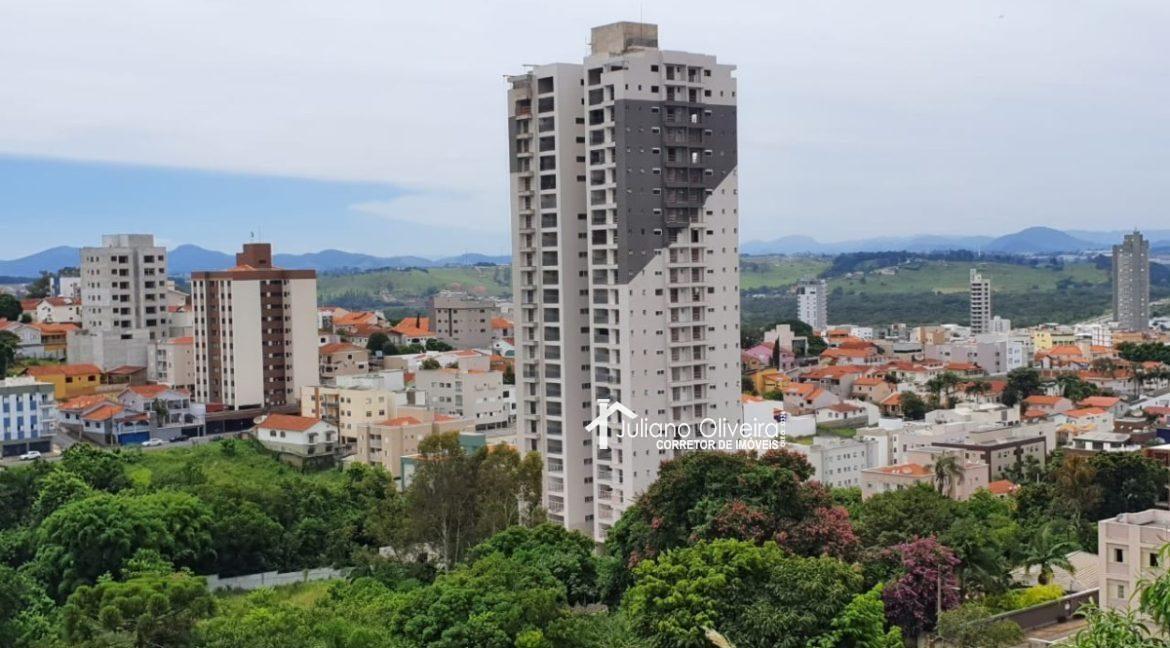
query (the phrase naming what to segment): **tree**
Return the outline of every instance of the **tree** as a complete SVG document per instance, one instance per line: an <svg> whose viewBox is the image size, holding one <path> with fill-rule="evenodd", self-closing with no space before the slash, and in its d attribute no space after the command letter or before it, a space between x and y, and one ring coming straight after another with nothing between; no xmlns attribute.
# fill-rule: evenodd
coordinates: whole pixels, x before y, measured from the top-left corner
<svg viewBox="0 0 1170 648"><path fill-rule="evenodd" d="M17 351L20 341L16 335L8 331L0 331L0 379L6 377L10 368L14 365Z"/></svg>
<svg viewBox="0 0 1170 648"><path fill-rule="evenodd" d="M425 349L429 351L438 351L442 352L449 351L453 349L451 345L443 341L434 338L426 339Z"/></svg>
<svg viewBox="0 0 1170 648"><path fill-rule="evenodd" d="M1008 648L1018 645L1024 638L1023 632L1018 624L1009 620L991 621L992 612L979 603L969 603L942 613L938 623L938 634L948 645L957 648Z"/></svg>
<svg viewBox="0 0 1170 648"><path fill-rule="evenodd" d="M900 402L900 407L904 418L911 420L923 420L928 410L928 404L917 394L910 391L901 391L899 396Z"/></svg>
<svg viewBox="0 0 1170 648"><path fill-rule="evenodd" d="M643 638L647 647L708 647L705 629L716 630L739 648L792 648L815 645L833 631L833 620L844 611L861 589L861 576L847 565L832 558L804 558L787 554L772 541L761 545L735 540L715 540L669 551L656 558L644 561L635 568L635 584L628 592L623 605L635 632Z"/></svg>
<svg viewBox="0 0 1170 648"><path fill-rule="evenodd" d="M1008 372L1006 382L1002 397L1002 401L1005 405L1012 406L1021 402L1027 397L1041 392L1041 380L1039 372L1035 369L1030 367L1021 367Z"/></svg>
<svg viewBox="0 0 1170 648"><path fill-rule="evenodd" d="M771 358L770 365L774 368L779 369L781 364L781 357L779 339L773 342L771 350Z"/></svg>
<svg viewBox="0 0 1170 648"><path fill-rule="evenodd" d="M962 483L964 472L958 456L954 454L947 454L938 458L933 466L934 482L938 492L952 498L954 497L955 488Z"/></svg>
<svg viewBox="0 0 1170 648"><path fill-rule="evenodd" d="M901 575L887 586L883 592L887 619L911 636L916 636L931 629L936 625L938 612L951 609L959 605L958 582L955 570L959 562L951 550L932 538L921 538L893 547L891 551L899 557L901 564Z"/></svg>
<svg viewBox="0 0 1170 648"><path fill-rule="evenodd" d="M366 347L370 352L383 351L390 342L389 338L387 334L379 331L371 334L368 338Z"/></svg>
<svg viewBox="0 0 1170 648"><path fill-rule="evenodd" d="M545 523L531 528L514 526L492 536L472 549L467 556L469 560L474 561L495 553L516 561L545 569L565 587L567 599L570 605L594 603L599 599L598 578L598 560L594 553L594 541L578 532L568 530L557 524Z"/></svg>
<svg viewBox="0 0 1170 648"><path fill-rule="evenodd" d="M23 310L19 300L11 294L5 293L0 293L0 319L3 319L14 322L19 320Z"/></svg>
<svg viewBox="0 0 1170 648"><path fill-rule="evenodd" d="M104 451L88 444L78 443L67 449L63 454L60 464L64 469L77 475L95 489L110 492L116 492L131 485L124 466L125 456L117 452Z"/></svg>
<svg viewBox="0 0 1170 648"><path fill-rule="evenodd" d="M425 370L435 370L443 368L437 359L431 358L425 358L420 364L420 369Z"/></svg>
<svg viewBox="0 0 1170 648"><path fill-rule="evenodd" d="M1093 455L1088 462L1096 472L1095 483L1101 494L1100 506L1091 519L1097 520L1115 516L1124 512L1142 511L1154 507L1160 498L1166 492L1170 476L1164 468L1154 460L1136 453L1103 452Z"/></svg>
<svg viewBox="0 0 1170 648"><path fill-rule="evenodd" d="M47 638L52 634L53 603L39 583L29 575L0 564L0 645L21 648L31 648L36 645L40 645L39 640Z"/></svg>
<svg viewBox="0 0 1170 648"><path fill-rule="evenodd" d="M34 298L38 299L50 296L52 288L53 275L47 272L42 271L41 275L35 280L26 286L26 294L28 298Z"/></svg>
<svg viewBox="0 0 1170 648"><path fill-rule="evenodd" d="M1037 531L1028 535L1021 560L1021 565L1025 567L1025 573L1029 573L1032 567L1039 568L1038 583L1044 585L1051 583L1055 567L1071 572L1075 569L1067 557L1069 553L1076 550L1079 546L1074 541L1056 532L1054 525L1050 523L1044 525Z"/></svg>
<svg viewBox="0 0 1170 648"><path fill-rule="evenodd" d="M437 578L432 585L411 591L393 600L388 622L390 633L399 635L421 646L436 648L461 648L468 646L487 648L510 648L523 645L542 646L542 628L567 614L565 588L543 568L506 558L497 552L483 558ZM518 640L522 635L531 643L522 644Z"/></svg>
<svg viewBox="0 0 1170 648"><path fill-rule="evenodd" d="M833 619L830 633L822 637L815 648L903 648L904 644L900 628L894 627L887 629L885 620L884 605L881 598L882 586L878 584L865 593L855 596L841 613Z"/></svg>
<svg viewBox="0 0 1170 648"><path fill-rule="evenodd" d="M215 610L215 599L207 590L204 580L185 572L165 573L152 572L134 576L121 583L105 577L94 586L82 586L71 595L63 610L63 635L70 646L95 647L121 644L123 637L130 640L125 644L140 648L163 646L180 648L191 644L192 630L198 621L212 616Z"/></svg>
<svg viewBox="0 0 1170 648"><path fill-rule="evenodd" d="M41 483L39 493L32 509L33 518L38 521L43 520L62 506L73 501L84 499L94 493L93 489L84 481L74 473L64 470L55 469L44 477Z"/></svg>
<svg viewBox="0 0 1170 648"><path fill-rule="evenodd" d="M928 485L920 484L909 488L877 494L862 503L858 524L862 541L866 546L883 548L910 541L916 537L939 536L952 526L956 516L957 503L940 494Z"/></svg>

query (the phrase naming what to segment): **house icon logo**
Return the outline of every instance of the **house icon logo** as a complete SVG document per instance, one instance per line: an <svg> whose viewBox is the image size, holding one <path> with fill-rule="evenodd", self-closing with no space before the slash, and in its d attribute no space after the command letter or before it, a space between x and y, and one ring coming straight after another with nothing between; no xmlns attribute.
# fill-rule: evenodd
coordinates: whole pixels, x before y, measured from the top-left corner
<svg viewBox="0 0 1170 648"><path fill-rule="evenodd" d="M620 414L622 420L637 420L638 415L618 401L612 402L608 399L597 399L597 406L598 415L585 427L588 431L596 431L598 438L598 447L603 450L609 448L609 418L615 414Z"/></svg>

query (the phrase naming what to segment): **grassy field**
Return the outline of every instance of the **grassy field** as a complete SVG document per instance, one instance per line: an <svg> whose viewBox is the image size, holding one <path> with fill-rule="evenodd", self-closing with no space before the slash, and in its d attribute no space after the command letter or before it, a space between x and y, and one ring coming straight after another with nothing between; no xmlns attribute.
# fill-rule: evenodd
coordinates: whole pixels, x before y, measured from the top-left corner
<svg viewBox="0 0 1170 648"><path fill-rule="evenodd" d="M864 294L912 293L921 292L964 293L969 290L969 272L972 267L977 268L985 278L990 280L994 292L1013 293L1053 290L1062 282L1105 284L1109 278L1107 271L1098 269L1091 263L1066 264L1059 268L1035 267L1003 263L964 264L942 261L930 261L896 267L892 276L869 272L861 277L830 279L830 290L840 286L847 292L856 292Z"/></svg>
<svg viewBox="0 0 1170 648"><path fill-rule="evenodd" d="M323 274L318 277L318 296L320 304L331 304L349 307L373 307L379 305L407 304L415 302L440 291L449 289L493 296L506 296L510 294L510 268L506 266L470 266L421 269L381 270L355 274Z"/></svg>
<svg viewBox="0 0 1170 648"><path fill-rule="evenodd" d="M805 277L814 277L829 267L829 261L818 258L796 257L753 257L741 259L741 288L748 291L763 288L790 286Z"/></svg>
<svg viewBox="0 0 1170 648"><path fill-rule="evenodd" d="M221 614L238 609L243 611L255 606L256 597L262 597L266 603L285 603L298 608L308 609L326 597L330 588L336 581L317 581L270 588L265 588L261 594L255 594L251 592L227 591L219 593L216 597L223 608Z"/></svg>
<svg viewBox="0 0 1170 648"><path fill-rule="evenodd" d="M302 473L276 460L269 454L247 443L232 443L230 451L225 444L208 442L197 446L172 448L139 452L128 470L129 477L137 487L157 487L179 482L189 481L189 472L192 466L198 467L204 485L212 490L236 492L243 490L267 491L279 488L279 483L285 479L307 480L325 485L340 485L343 480L342 472L335 470Z"/></svg>

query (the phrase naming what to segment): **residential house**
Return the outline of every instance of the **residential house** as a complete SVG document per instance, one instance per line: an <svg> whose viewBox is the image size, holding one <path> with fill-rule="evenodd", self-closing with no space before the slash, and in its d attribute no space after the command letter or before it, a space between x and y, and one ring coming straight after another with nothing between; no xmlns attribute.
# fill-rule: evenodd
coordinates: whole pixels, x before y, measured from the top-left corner
<svg viewBox="0 0 1170 648"><path fill-rule="evenodd" d="M934 484L935 480L933 465L925 465L918 463L905 463L871 468L861 471L861 482L862 498L867 499L878 494L910 488L920 484ZM977 491L988 486L986 465L979 462L959 462L959 476L953 486L955 499L966 500Z"/></svg>
<svg viewBox="0 0 1170 648"><path fill-rule="evenodd" d="M884 377L872 375L858 376L852 383L850 395L853 399L876 403L880 403L894 391L895 385L888 381Z"/></svg>
<svg viewBox="0 0 1170 648"><path fill-rule="evenodd" d="M791 413L801 413L814 411L841 402L840 397L812 383L792 383L783 389L784 408Z"/></svg>
<svg viewBox="0 0 1170 648"><path fill-rule="evenodd" d="M334 426L317 418L273 413L266 416L257 423L254 432L255 437L262 445L276 453L281 460L299 467L320 467L333 465L336 460L338 434Z"/></svg>
<svg viewBox="0 0 1170 648"><path fill-rule="evenodd" d="M429 318L421 317L408 317L391 327L388 334L391 342L397 346L402 347L416 344L425 346L428 341L437 338L436 334L429 329Z"/></svg>
<svg viewBox="0 0 1170 648"><path fill-rule="evenodd" d="M1023 402L1025 412L1035 411L1036 412L1042 412L1049 415L1067 411L1074 408L1073 403L1068 399L1061 396L1036 394L1026 397Z"/></svg>
<svg viewBox="0 0 1170 648"><path fill-rule="evenodd" d="M47 297L40 300L34 311L33 320L38 323L52 324L71 323L80 325L82 321L80 300L67 297Z"/></svg>
<svg viewBox="0 0 1170 648"><path fill-rule="evenodd" d="M102 372L100 368L91 364L60 364L28 367L25 374L33 377L42 382L48 382L54 386L55 396L58 401L63 401L82 395L94 394L101 384Z"/></svg>
<svg viewBox="0 0 1170 648"><path fill-rule="evenodd" d="M322 380L329 381L340 375L347 375L369 373L369 351L364 348L345 342L327 344L319 348L319 374Z"/></svg>
<svg viewBox="0 0 1170 648"><path fill-rule="evenodd" d="M165 385L150 384L129 386L118 394L118 402L130 411L149 413L153 436L170 440L185 437L202 436L205 432L206 409L202 404L192 403L190 392L172 388Z"/></svg>

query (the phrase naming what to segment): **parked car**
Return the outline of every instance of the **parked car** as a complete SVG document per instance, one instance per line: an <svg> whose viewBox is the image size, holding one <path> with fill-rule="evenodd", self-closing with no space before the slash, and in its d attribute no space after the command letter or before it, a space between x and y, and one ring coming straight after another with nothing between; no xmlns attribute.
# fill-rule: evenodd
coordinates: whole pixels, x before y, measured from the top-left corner
<svg viewBox="0 0 1170 648"><path fill-rule="evenodd" d="M20 455L18 460L24 461L28 461L40 459L42 456L41 452L33 450Z"/></svg>
<svg viewBox="0 0 1170 648"><path fill-rule="evenodd" d="M155 447L164 445L164 440L157 438L151 438L141 444L143 448L144 447Z"/></svg>

